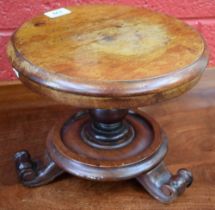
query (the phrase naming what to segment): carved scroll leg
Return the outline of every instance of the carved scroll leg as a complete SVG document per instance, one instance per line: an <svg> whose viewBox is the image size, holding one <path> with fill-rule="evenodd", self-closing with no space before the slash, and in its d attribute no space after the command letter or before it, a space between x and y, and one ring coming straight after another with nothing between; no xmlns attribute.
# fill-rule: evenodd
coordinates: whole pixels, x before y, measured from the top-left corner
<svg viewBox="0 0 215 210"><path fill-rule="evenodd" d="M25 186L32 187L40 186L48 183L52 181L57 177L61 175L64 171L57 166L50 158L47 153L44 161L44 165L41 167L39 167L39 164L34 161L32 161L31 157L28 151L23 150L18 152L15 155L16 168L18 175Z"/></svg>
<svg viewBox="0 0 215 210"><path fill-rule="evenodd" d="M193 180L191 172L186 169L179 169L176 175L173 175L169 172L164 163L160 163L159 165L146 173L138 176L137 179L142 186L155 198L160 201L164 203L169 203L171 202L185 191L186 187L189 187L192 183Z"/></svg>

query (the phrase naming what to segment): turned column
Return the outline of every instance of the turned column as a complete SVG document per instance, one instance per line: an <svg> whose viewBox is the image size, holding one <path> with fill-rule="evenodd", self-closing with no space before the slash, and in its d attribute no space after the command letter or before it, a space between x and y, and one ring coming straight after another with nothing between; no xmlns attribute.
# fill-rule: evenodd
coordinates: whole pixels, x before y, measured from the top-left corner
<svg viewBox="0 0 215 210"><path fill-rule="evenodd" d="M89 120L83 127L81 133L81 135L84 141L89 144L95 147L99 148L112 149L121 147L125 146L131 142L133 140L135 133L133 126L128 122L125 118L128 113L128 109L90 109L89 112L91 118Z"/></svg>

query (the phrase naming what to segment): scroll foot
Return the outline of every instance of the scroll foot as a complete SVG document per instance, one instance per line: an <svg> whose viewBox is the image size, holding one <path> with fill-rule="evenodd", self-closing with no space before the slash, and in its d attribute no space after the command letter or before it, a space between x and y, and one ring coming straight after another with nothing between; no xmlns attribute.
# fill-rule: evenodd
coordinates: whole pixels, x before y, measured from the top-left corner
<svg viewBox="0 0 215 210"><path fill-rule="evenodd" d="M146 173L142 174L137 177L137 179L142 186L155 198L160 201L164 203L169 203L171 202L179 196L185 191L186 187L189 187L192 183L193 180L191 172L186 169L179 169L176 175L172 175L166 167L164 163L160 163L159 165Z"/></svg>
<svg viewBox="0 0 215 210"><path fill-rule="evenodd" d="M37 162L32 160L30 155L27 151L23 150L18 152L15 155L16 168L18 175L25 186L32 187L40 186L46 184L47 184L52 181L63 173L64 171L57 166L50 158L47 153L44 160L44 164L40 167L38 163Z"/></svg>

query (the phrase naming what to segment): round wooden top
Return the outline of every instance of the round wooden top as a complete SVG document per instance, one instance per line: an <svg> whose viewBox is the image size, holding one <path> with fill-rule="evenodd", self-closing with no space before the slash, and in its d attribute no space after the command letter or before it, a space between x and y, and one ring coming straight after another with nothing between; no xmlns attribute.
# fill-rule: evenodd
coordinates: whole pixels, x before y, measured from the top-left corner
<svg viewBox="0 0 215 210"><path fill-rule="evenodd" d="M148 10L140 8L134 8L126 6L97 5L89 6L83 6L65 8L71 13L53 18L43 15L36 17L22 25L18 31L14 34L8 47L8 53L14 67L18 73L21 80L24 76L26 81L27 79L57 91L65 91L73 94L98 97L124 97L140 95L145 95L152 92L159 92L159 95L165 89L173 89L197 78L205 68L207 64L207 55L204 42L199 34L189 26L174 18Z"/></svg>

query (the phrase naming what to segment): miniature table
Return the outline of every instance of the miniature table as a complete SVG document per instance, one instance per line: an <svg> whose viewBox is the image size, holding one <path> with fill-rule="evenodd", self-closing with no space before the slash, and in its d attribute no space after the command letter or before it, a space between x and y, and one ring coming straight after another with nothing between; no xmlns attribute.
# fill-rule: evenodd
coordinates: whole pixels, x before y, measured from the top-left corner
<svg viewBox="0 0 215 210"><path fill-rule="evenodd" d="M130 179L135 177L146 190L154 197L162 202L169 203L181 194L192 182L192 173L185 169L179 169L176 175L172 175L166 167L163 160L167 152L167 137L156 121L146 114L136 110L137 108L166 100L180 95L188 90L198 82L207 65L208 57L204 41L198 33L189 26L174 18L144 9L121 6L95 5L90 6L85 5L58 10L36 17L22 25L12 37L8 47L8 54L18 78L27 86L33 90L56 100L62 103L83 109L67 119L61 118L49 133L47 141L47 149L43 163L31 159L30 155L25 149L15 154L17 172L24 185L32 187L49 183L65 171L74 175L88 179L100 181L106 181Z"/></svg>

